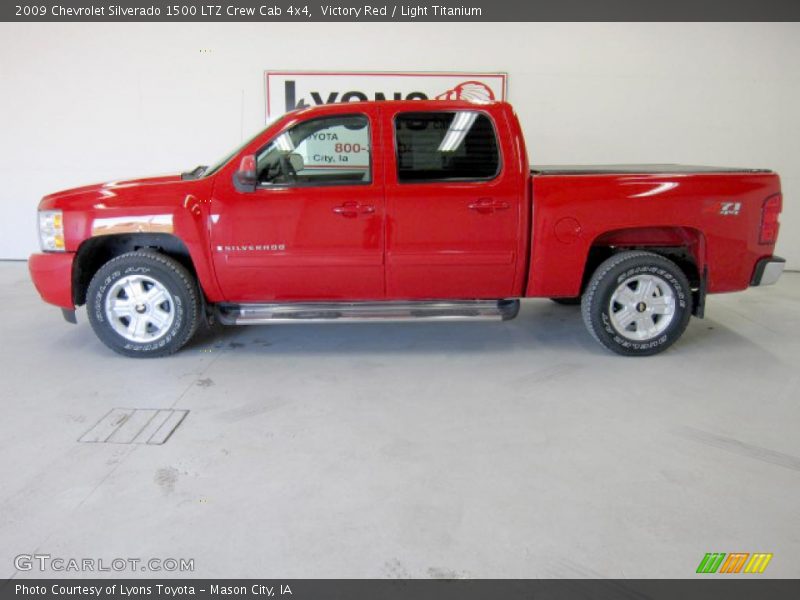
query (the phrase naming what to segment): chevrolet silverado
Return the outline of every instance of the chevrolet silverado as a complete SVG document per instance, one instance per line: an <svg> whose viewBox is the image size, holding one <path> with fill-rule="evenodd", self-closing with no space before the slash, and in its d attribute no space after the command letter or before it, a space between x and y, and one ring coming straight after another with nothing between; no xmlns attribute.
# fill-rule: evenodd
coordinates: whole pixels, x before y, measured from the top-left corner
<svg viewBox="0 0 800 600"><path fill-rule="evenodd" d="M580 305L587 331L604 346L622 355L650 355L664 350L681 336L691 316L703 317L706 295L774 283L783 271L784 260L773 255L782 205L779 176L768 170L663 165L530 167L520 124L510 104L415 100L335 104L297 110L286 114L218 163L178 175L110 182L63 191L42 198L38 214L42 252L30 256L29 269L42 299L63 309L66 318L75 323L75 308L86 303L88 318L98 337L110 348L129 357L167 356L187 343L203 320L232 324L397 320L503 320L515 317L521 298L542 297Z"/></svg>

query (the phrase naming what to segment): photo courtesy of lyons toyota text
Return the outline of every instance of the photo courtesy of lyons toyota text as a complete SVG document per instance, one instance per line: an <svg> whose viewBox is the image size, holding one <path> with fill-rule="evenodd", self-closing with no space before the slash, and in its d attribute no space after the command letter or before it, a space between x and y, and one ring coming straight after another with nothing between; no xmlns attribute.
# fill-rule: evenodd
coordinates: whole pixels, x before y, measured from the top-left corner
<svg viewBox="0 0 800 600"><path fill-rule="evenodd" d="M642 3L451 2L365 5L350 2L185 4L78 1L0 7L0 201L1 361L0 480L0 598L49 600L274 597L301 600L433 598L778 599L799 597L800 394L800 5L779 0Z"/></svg>

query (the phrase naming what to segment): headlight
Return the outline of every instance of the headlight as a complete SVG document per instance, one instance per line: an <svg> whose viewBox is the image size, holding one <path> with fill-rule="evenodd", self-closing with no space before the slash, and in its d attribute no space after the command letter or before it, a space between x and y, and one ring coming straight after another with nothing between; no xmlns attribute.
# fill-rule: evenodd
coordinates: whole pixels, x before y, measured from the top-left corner
<svg viewBox="0 0 800 600"><path fill-rule="evenodd" d="M39 219L39 230L40 244L43 251L53 251L62 252L65 250L63 221L63 215L61 210L49 210L47 211L39 211L38 215Z"/></svg>

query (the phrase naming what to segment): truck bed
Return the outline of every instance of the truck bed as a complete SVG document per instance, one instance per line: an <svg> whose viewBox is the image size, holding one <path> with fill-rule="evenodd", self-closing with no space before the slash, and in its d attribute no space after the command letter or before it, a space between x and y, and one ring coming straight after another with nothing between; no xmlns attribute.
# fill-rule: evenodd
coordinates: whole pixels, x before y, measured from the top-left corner
<svg viewBox="0 0 800 600"><path fill-rule="evenodd" d="M673 164L613 164L609 165L531 165L531 173L536 176L559 175L621 175L644 174L708 174L719 173L723 174L740 173L772 173L770 169L721 167Z"/></svg>
<svg viewBox="0 0 800 600"><path fill-rule="evenodd" d="M618 247L676 246L690 248L700 272L708 268L706 288L709 293L745 290L750 284L756 262L772 253L772 247L759 242L759 229L765 200L781 192L778 175L769 170L722 167L654 164L650 165L532 166L531 188L534 204L530 272L526 296L578 296L584 281L583 268L593 246Z"/></svg>

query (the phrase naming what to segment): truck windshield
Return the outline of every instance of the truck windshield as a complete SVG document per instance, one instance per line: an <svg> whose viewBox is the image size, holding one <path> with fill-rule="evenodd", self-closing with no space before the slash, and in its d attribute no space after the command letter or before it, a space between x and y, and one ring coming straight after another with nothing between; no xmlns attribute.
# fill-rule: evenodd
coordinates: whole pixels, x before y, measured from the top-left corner
<svg viewBox="0 0 800 600"><path fill-rule="evenodd" d="M228 153L221 159L205 170L202 176L205 177L212 175L230 161L235 156L240 152L256 138L261 135L266 128L264 128L249 138L244 142ZM268 123L267 127L269 127Z"/></svg>
<svg viewBox="0 0 800 600"><path fill-rule="evenodd" d="M266 126L250 137L244 142L239 145L233 150L228 153L221 159L205 169L201 176L206 177L212 175L220 169L254 140L258 137L276 121L284 115L279 115L268 119Z"/></svg>

